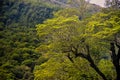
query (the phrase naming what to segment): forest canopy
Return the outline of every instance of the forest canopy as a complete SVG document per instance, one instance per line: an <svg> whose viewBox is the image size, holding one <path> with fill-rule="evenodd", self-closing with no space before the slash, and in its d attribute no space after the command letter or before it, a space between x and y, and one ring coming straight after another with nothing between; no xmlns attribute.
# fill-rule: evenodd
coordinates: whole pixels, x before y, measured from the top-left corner
<svg viewBox="0 0 120 80"><path fill-rule="evenodd" d="M72 67L73 67L76 69L76 64L78 69L79 68L83 68L78 65L84 63L76 63L79 62L81 62L81 60L78 60L76 61L77 58L81 59L82 58L89 62L85 64L90 64L90 69L88 67L88 72L92 68L93 71L90 72L95 72L91 75L90 73L82 73L80 74L79 72L81 72L81 69L79 69L77 73L79 73L79 77L85 79L89 79L88 76L90 77L90 80L98 79L99 80L103 79L105 80L114 79L116 78L118 80L119 78L119 72L117 71L120 71L119 60L120 59L119 54L120 44L119 40L120 30L120 23L119 14L120 16L119 10L115 10L106 12L101 12L97 13L92 16L88 18L83 19L79 19L79 16L71 10L72 14L70 13L69 9L64 9L66 10L58 11L58 12L54 14L54 18L44 21L43 24L41 24L37 25L37 32L39 36L43 39L43 43L40 48L42 48L41 53L43 50L43 54L41 54L45 57L46 56L48 57L48 61L35 68L35 78L36 80L39 79L47 80L58 79L67 80L65 79L63 74L67 74L66 73L69 75L69 79L66 75L67 79L68 80L77 80L77 77L73 77L77 75L72 76L71 77L68 69L68 71L64 71L64 69L59 71L59 69L55 70L53 70L54 73L52 74L49 69L51 69L52 63L57 64L53 67L56 68L54 69L59 68L59 61L58 63L59 58L63 58L61 57L57 58L57 60L56 60L51 62L51 59L53 59L55 54L58 55L62 54L65 58L66 56L65 60L64 57L62 62L69 66L71 64L71 68L73 71ZM109 65L109 68L105 68L104 62L106 62L106 65ZM71 62L67 63L63 61L66 60L66 58ZM60 76L60 74L56 75L57 71L62 72ZM43 71L43 74L45 75L39 75L42 74L38 72ZM64 66L61 62L61 68ZM109 60L113 59L113 63ZM93 76L93 75L97 75L96 74L100 76ZM67 11L69 12L64 14L64 12L67 12ZM63 15L58 13L62 13L63 11ZM101 68L104 69L106 70L101 70ZM86 75L84 77L81 75ZM117 78L114 76L115 74L117 77ZM72 63L75 65L73 65L70 63ZM56 63L53 62L57 61ZM116 57L117 59L117 60L115 59ZM68 66L66 66L67 69ZM106 72L109 71L109 73ZM46 65L48 64L49 66ZM112 68L115 67L114 69ZM115 46L116 44L116 48ZM111 46L111 50L110 48ZM54 52L54 56L53 54ZM118 59L118 63L117 61ZM116 74L115 72L116 70Z"/></svg>
<svg viewBox="0 0 120 80"><path fill-rule="evenodd" d="M0 11L0 80L120 80L120 22L120 0L106 0L106 7L104 8L94 4L89 3L89 0L22 0L18 1L14 0L1 0Z"/></svg>

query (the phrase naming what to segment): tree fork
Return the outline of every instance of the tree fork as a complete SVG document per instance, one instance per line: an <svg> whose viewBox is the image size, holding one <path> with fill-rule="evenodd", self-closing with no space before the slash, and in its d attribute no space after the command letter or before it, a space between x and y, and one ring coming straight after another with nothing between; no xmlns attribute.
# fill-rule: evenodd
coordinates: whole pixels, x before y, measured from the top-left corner
<svg viewBox="0 0 120 80"><path fill-rule="evenodd" d="M97 64L96 66L90 54L89 45L86 45L87 52L88 54L87 53L87 58L86 58L89 62L91 67L101 76L104 80L108 80L107 79L105 76L100 70L97 66Z"/></svg>
<svg viewBox="0 0 120 80"><path fill-rule="evenodd" d="M75 56L76 57L81 57L85 59L89 62L91 67L104 79L102 80L107 80L106 76L103 74L95 64L91 56L90 55L89 47L90 46L86 45L87 54L82 53L78 53L78 52L77 48L73 47L75 51L71 50L71 51ZM71 58L69 52L67 56L69 60L73 63L74 63L73 59Z"/></svg>
<svg viewBox="0 0 120 80"><path fill-rule="evenodd" d="M104 79L102 80L107 80L107 78L105 76L99 69L95 64L93 60L89 54L86 59L87 59L90 64L91 67Z"/></svg>

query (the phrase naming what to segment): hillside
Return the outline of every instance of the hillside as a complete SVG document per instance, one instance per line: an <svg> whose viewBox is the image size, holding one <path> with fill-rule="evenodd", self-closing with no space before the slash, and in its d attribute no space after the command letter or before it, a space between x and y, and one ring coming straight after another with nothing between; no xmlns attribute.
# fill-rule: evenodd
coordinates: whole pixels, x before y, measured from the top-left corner
<svg viewBox="0 0 120 80"><path fill-rule="evenodd" d="M38 48L41 44L42 40L38 37L35 26L40 23L42 23L47 19L49 19L53 17L53 12L55 12L61 9L65 8L69 8L74 7L74 6L67 3L69 1L65 0L0 0L0 80L33 80L34 78L33 71L36 64L40 64L47 60L43 58L38 58L41 56L41 52L39 52ZM101 9L99 6L91 4L89 4L88 8L86 13L90 15L97 12Z"/></svg>
<svg viewBox="0 0 120 80"><path fill-rule="evenodd" d="M18 1L14 0L0 0L0 39L0 80L33 80L34 78L33 71L35 64L39 64L37 62L39 57L41 54L35 50L40 44L41 41L40 40L36 34L35 25L39 23L41 23L45 20L52 17L52 12L57 10L56 8L48 7L47 4L40 3L34 2L34 0L29 1L27 0L22 0Z"/></svg>
<svg viewBox="0 0 120 80"><path fill-rule="evenodd" d="M29 27L34 26L39 23L40 23L46 19L47 18L48 18L52 17L52 13L54 9L55 10L54 8L49 8L49 7L44 5L43 3L29 2L22 0L24 1L20 0L22 1L18 1L14 0L16 1L4 1L2 2L3 4L2 8L0 13L1 13L0 21L1 19L2 23L3 21L5 25L10 26L16 26L11 24L14 23L16 23L16 25L24 26L28 26Z"/></svg>
<svg viewBox="0 0 120 80"><path fill-rule="evenodd" d="M22 0L18 1L14 0L3 0L2 2L1 0L1 5L2 3L0 14L1 14L0 21L4 22L5 26L6 25L12 26L12 23L16 23L16 25L25 26L34 26L39 23L41 23L47 18L51 18L52 16L52 12L58 10L60 8L64 8L75 7L72 5L67 3L67 0L28 0L30 1L26 0ZM96 5L90 4L89 3L86 13L91 13L89 14L94 13L100 11L100 7Z"/></svg>

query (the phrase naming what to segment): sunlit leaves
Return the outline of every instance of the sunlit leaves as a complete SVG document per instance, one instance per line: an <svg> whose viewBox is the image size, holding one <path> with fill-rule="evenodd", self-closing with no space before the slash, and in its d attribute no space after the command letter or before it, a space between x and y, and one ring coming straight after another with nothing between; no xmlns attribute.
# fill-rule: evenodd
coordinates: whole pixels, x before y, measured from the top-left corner
<svg viewBox="0 0 120 80"><path fill-rule="evenodd" d="M109 79L115 79L115 75L116 77L114 67L111 61L110 60L106 60L102 59L102 61L101 59L98 65L99 67L108 78ZM111 73L111 74L110 75L110 73Z"/></svg>
<svg viewBox="0 0 120 80"><path fill-rule="evenodd" d="M92 79L97 78L99 77L92 68L88 67L89 65L87 61L83 59L79 58L75 59L76 62L74 64L70 62L68 58L63 54L59 53L60 54L56 54L54 53L48 61L40 65L38 65L36 66L34 71L35 79L36 80L56 80L54 79L60 80L58 79L65 80L75 80L82 79L80 80L87 79ZM92 76L95 75L97 76ZM89 69L89 73L88 71Z"/></svg>
<svg viewBox="0 0 120 80"><path fill-rule="evenodd" d="M59 47L59 49L67 46L67 47L71 45L71 44L75 44L74 40L75 41L79 39L77 39L79 36L79 31L78 33L79 28L78 30L80 23L79 19L78 17L74 15L70 17L65 17L62 15L58 16L60 17L56 17L52 19L50 19L44 22L44 24L41 24L37 25L37 27L38 35L45 41L43 42L47 42L49 45L50 46L54 46L52 45Z"/></svg>
<svg viewBox="0 0 120 80"><path fill-rule="evenodd" d="M114 14L112 12L108 14L104 13L98 13L92 16L91 18L87 19L81 21L76 15L69 15L69 17L66 13L64 17L64 9L63 12L61 12L55 13L55 17L51 19L47 20L42 24L37 25L37 28L38 34L43 40L43 45L40 46L41 51L43 51L43 53L42 55L46 57L48 60L48 61L36 67L35 72L36 79L51 79L55 79L57 78L52 76L59 76L57 75L59 74L63 74L66 73L67 75L63 78L62 79L60 75L59 78L63 80L66 79L65 77L69 77L67 76L69 75L76 76L78 73L79 75L79 79L85 79L90 78L91 80L96 79L101 79L100 76L97 75L93 77L91 77L91 73L85 74L84 75L84 70L85 70L84 68L83 73L81 69L86 66L88 66L87 64L80 64L79 61L80 57L79 59L75 57L74 53L76 50L76 53L82 53L86 55L88 54L88 51L86 46L89 46L89 52L97 66L98 62L102 70L103 68L103 67L108 67L109 66L102 66L100 65L108 64L110 65L109 68L111 69L111 63L104 61L101 63L100 59L109 59L108 52L109 54L109 43L114 40L114 36L120 32L120 25L119 16ZM68 75L62 68L62 71L61 68L61 67L65 66L67 67L70 65L66 65L69 64L73 67L75 67L71 69L75 70L78 69L82 74L81 74L78 72L77 71L75 75L69 73L70 69L68 71ZM61 56L60 55L66 56L69 52L70 56L74 61L74 65L69 62L66 63L66 64L62 64L66 59ZM110 79L110 75L107 74L109 74L107 68L105 70L105 72ZM71 77L67 80L77 80L77 78L73 78ZM54 67L54 69L52 68L53 64L55 64ZM59 62L62 58L63 62ZM88 70L92 71L89 67ZM92 74L97 74L93 72ZM57 56L54 55L59 55L59 57ZM62 72L58 72L56 72L59 71L59 70ZM114 73L114 68L113 71ZM87 77L90 76L89 78ZM100 60L100 64L99 62Z"/></svg>

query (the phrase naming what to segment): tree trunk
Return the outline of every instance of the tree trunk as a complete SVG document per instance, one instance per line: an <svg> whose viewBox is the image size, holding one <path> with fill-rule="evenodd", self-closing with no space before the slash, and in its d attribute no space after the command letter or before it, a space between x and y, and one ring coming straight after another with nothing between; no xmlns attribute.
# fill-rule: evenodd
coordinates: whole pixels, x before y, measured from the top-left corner
<svg viewBox="0 0 120 80"><path fill-rule="evenodd" d="M87 58L87 59L89 62L91 67L104 79L102 80L107 80L107 78L105 76L99 69L95 64L93 60L89 54Z"/></svg>
<svg viewBox="0 0 120 80"><path fill-rule="evenodd" d="M117 69L116 70L117 76L116 80L120 80L120 70L119 66L115 68Z"/></svg>
<svg viewBox="0 0 120 80"><path fill-rule="evenodd" d="M87 45L86 44L87 53L88 53L86 58L90 64L91 67L104 79L102 80L107 80L107 79L103 73L101 72L97 66L97 64L96 66L90 54L89 46Z"/></svg>
<svg viewBox="0 0 120 80"><path fill-rule="evenodd" d="M103 74L95 64L90 54L89 47L90 46L86 45L87 53L87 54L82 53L78 53L78 52L77 48L73 47L74 48L74 52L73 50L70 50L74 53L75 57L80 57L84 58L89 62L91 67L104 79L102 80L107 80L106 76ZM74 63L74 62L70 56L69 54L68 56L67 56L69 60L73 63Z"/></svg>
<svg viewBox="0 0 120 80"><path fill-rule="evenodd" d="M111 53L111 58L116 71L116 72L117 75L116 80L120 80L120 67L119 63L120 55L120 46L116 46L118 47L118 53L116 54L115 48L115 44L113 43L111 43L111 49L110 47Z"/></svg>
<svg viewBox="0 0 120 80"><path fill-rule="evenodd" d="M120 80L120 63L119 65L120 61L119 63L120 57L120 48L119 48L117 57L116 68L117 77L116 80Z"/></svg>

